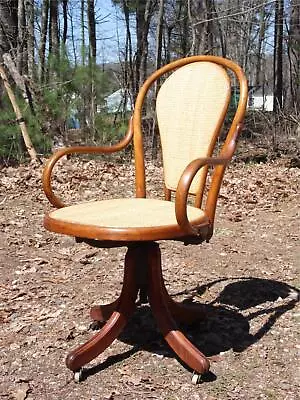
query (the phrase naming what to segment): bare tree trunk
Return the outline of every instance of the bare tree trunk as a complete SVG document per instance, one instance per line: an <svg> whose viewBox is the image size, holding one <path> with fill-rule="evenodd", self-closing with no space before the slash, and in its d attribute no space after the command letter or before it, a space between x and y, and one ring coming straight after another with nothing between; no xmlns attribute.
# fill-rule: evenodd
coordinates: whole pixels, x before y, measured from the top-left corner
<svg viewBox="0 0 300 400"><path fill-rule="evenodd" d="M140 85L144 81L147 74L146 69L147 65L148 47L148 37L150 22L153 12L152 7L153 5L152 0L148 0L141 2L137 3L136 10L136 32L137 48L135 60L135 85L134 98L136 98Z"/></svg>
<svg viewBox="0 0 300 400"><path fill-rule="evenodd" d="M50 49L50 43L49 46L49 52L58 59L59 57L59 39L58 18L58 2L56 1L50 1L49 5L50 7L50 26L51 48L51 52Z"/></svg>
<svg viewBox="0 0 300 400"><path fill-rule="evenodd" d="M49 0L43 0L42 8L41 13L41 33L39 51L39 71L38 76L39 74L39 80L41 83L45 81L45 66L46 62L45 54L47 35L48 27L49 5Z"/></svg>
<svg viewBox="0 0 300 400"><path fill-rule="evenodd" d="M89 44L90 56L94 62L95 60L96 62L96 30L95 17L94 0L88 0L87 3L88 24L89 40Z"/></svg>
<svg viewBox="0 0 300 400"><path fill-rule="evenodd" d="M290 70L289 97L289 107L299 111L300 107L300 44L300 4L298 0L291 0L290 19L289 23L288 46L288 51Z"/></svg>
<svg viewBox="0 0 300 400"><path fill-rule="evenodd" d="M156 70L161 67L162 53L162 44L163 26L164 6L164 0L160 0L159 3L159 7L157 20L156 37L156 42L155 63L155 68Z"/></svg>
<svg viewBox="0 0 300 400"><path fill-rule="evenodd" d="M7 53L3 55L3 60L6 67L18 88L21 90L22 95L24 99L29 105L31 111L33 115L35 115L35 111L33 101L33 96L28 84L28 80L29 79L25 80L24 76L20 74L13 59L12 58L9 53Z"/></svg>
<svg viewBox="0 0 300 400"><path fill-rule="evenodd" d="M159 0L159 7L157 20L156 37L156 42L155 65L155 70L159 69L161 65L162 55L162 45L163 27L164 5L164 0ZM154 116L152 126L152 159L156 159L157 155L157 125L156 116ZM159 89L159 80L156 80L155 85L155 99Z"/></svg>
<svg viewBox="0 0 300 400"><path fill-rule="evenodd" d="M178 0L174 5L174 10L173 21L170 23L166 17L165 20L165 24L164 47L164 58L166 63L169 63L171 61L172 39L173 32L176 31L176 36L178 36L179 46L178 45L179 51L177 52L178 56L183 57L187 56L189 51L189 36L190 32L189 28L188 7L188 2L185 0Z"/></svg>
<svg viewBox="0 0 300 400"><path fill-rule="evenodd" d="M71 25L71 31L72 47L74 60L75 68L77 65L77 58L75 42L74 28L73 19L72 13L71 12L69 13Z"/></svg>
<svg viewBox="0 0 300 400"><path fill-rule="evenodd" d="M0 64L2 61L2 55L12 50L14 56L15 56L17 47L17 40L18 34L17 36L18 22L18 0L10 0L6 1L0 1Z"/></svg>
<svg viewBox="0 0 300 400"><path fill-rule="evenodd" d="M91 77L91 83L90 87L91 99L90 115L91 129L94 140L95 137L95 124L96 102L95 77L96 55L97 51L96 50L96 28L95 19L94 0L88 0L87 3L88 26L89 40L89 65Z"/></svg>
<svg viewBox="0 0 300 400"><path fill-rule="evenodd" d="M17 118L17 121L20 127L25 145L29 155L32 161L40 162L40 161L34 148L27 130L27 128L14 94L11 88L4 70L0 65L0 76L2 79L9 98Z"/></svg>
<svg viewBox="0 0 300 400"><path fill-rule="evenodd" d="M196 54L200 54L207 53L208 49L208 22L206 22L207 16L207 0L188 0L188 15L191 27L192 33L192 42L191 47L189 53L193 55ZM196 14L197 18L194 17Z"/></svg>
<svg viewBox="0 0 300 400"><path fill-rule="evenodd" d="M68 0L62 0L63 12L63 32L62 41L65 46L67 40L68 24L68 12L67 14L68 8Z"/></svg>
<svg viewBox="0 0 300 400"><path fill-rule="evenodd" d="M86 66L86 48L85 27L85 0L81 0L80 5L80 20L81 42L81 62L82 66ZM86 98L85 94L82 99L83 103L82 109L80 113L80 126L85 129L88 125L88 121L87 120L89 116L89 104L88 104L90 100Z"/></svg>
<svg viewBox="0 0 300 400"><path fill-rule="evenodd" d="M14 57L16 56L18 32L18 0L9 0L7 1L0 1L0 64L2 61L2 55L10 51Z"/></svg>
<svg viewBox="0 0 300 400"><path fill-rule="evenodd" d="M30 79L33 79L34 75L34 65L35 67L34 60L34 1L32 0L25 0L26 23L27 31L27 44L28 66L28 74Z"/></svg>
<svg viewBox="0 0 300 400"><path fill-rule="evenodd" d="M197 34L196 29L194 25L194 19L193 21L192 11L191 0L187 0L188 8L188 15L191 27L192 37L192 41L191 45L190 52L191 55L195 54L196 44L196 36Z"/></svg>
<svg viewBox="0 0 300 400"><path fill-rule="evenodd" d="M261 69L262 63L261 65L262 55L262 48L263 42L265 38L266 25L265 22L265 7L262 7L259 14L260 21L259 34L257 49L256 67L255 70L255 86L259 86L259 84L261 81Z"/></svg>
<svg viewBox="0 0 300 400"><path fill-rule="evenodd" d="M283 73L282 69L283 53L283 16L284 0L276 0L275 7L275 17L274 40L274 96L273 109L275 113L282 109L283 104L282 100L283 90Z"/></svg>
<svg viewBox="0 0 300 400"><path fill-rule="evenodd" d="M18 3L18 32L17 53L17 62L16 60L18 70L21 75L23 71L23 70L25 42L26 38L25 37L25 24L26 26L25 15L24 2L23 0L19 0Z"/></svg>
<svg viewBox="0 0 300 400"><path fill-rule="evenodd" d="M249 55L251 46L253 42L252 36L253 30L253 24L254 26L253 19L254 21L253 15L250 14L248 23L246 25L246 34L244 38L242 48L244 52L244 55L242 67L245 72L246 72L249 61Z"/></svg>
<svg viewBox="0 0 300 400"><path fill-rule="evenodd" d="M205 32L205 39L204 51L205 53L214 54L214 35L215 37L213 26L214 28L213 21L213 6L212 1L214 0L206 0L205 4L206 12L206 18L207 20Z"/></svg>
<svg viewBox="0 0 300 400"><path fill-rule="evenodd" d="M153 14L152 5L152 0L147 0L146 2L144 14L143 28L142 35L142 41L141 45L142 50L141 57L140 83L139 85L140 85L144 82L147 77L147 72L148 50L148 38L150 23Z"/></svg>
<svg viewBox="0 0 300 400"><path fill-rule="evenodd" d="M166 35L164 44L165 56L165 62L168 63L170 62L171 58L171 40L173 28L173 26L168 26L166 29Z"/></svg>
<svg viewBox="0 0 300 400"><path fill-rule="evenodd" d="M188 7L188 3L184 0L180 2L180 6L176 20L178 20L182 19L182 21L181 26L182 24L181 32L180 36L181 36L180 44L181 50L181 54L179 54L183 57L187 56L189 52L189 43L188 36L189 28Z"/></svg>
<svg viewBox="0 0 300 400"><path fill-rule="evenodd" d="M132 100L133 102L134 94L134 90L135 86L134 77L133 58L132 53L132 43L130 25L129 10L127 4L127 0L123 0L122 2L123 10L125 18L126 32L126 36L125 57L124 80L124 86L128 89L132 96ZM127 100L125 98L125 106Z"/></svg>
<svg viewBox="0 0 300 400"><path fill-rule="evenodd" d="M81 0L81 49L82 65L85 65L85 10L85 4L84 0Z"/></svg>
<svg viewBox="0 0 300 400"><path fill-rule="evenodd" d="M18 0L12 0L10 1L0 1L0 65L3 59L3 54L17 49L18 25ZM4 89L2 84L0 84L0 108L4 107L2 101L3 96L2 94Z"/></svg>
<svg viewBox="0 0 300 400"><path fill-rule="evenodd" d="M212 4L211 2L212 8L212 12L215 16L216 20L217 28L219 35L220 44L221 50L221 56L225 58L227 53L226 46L226 41L224 37L224 34L221 23L220 22L218 14L216 7L215 0L212 0Z"/></svg>

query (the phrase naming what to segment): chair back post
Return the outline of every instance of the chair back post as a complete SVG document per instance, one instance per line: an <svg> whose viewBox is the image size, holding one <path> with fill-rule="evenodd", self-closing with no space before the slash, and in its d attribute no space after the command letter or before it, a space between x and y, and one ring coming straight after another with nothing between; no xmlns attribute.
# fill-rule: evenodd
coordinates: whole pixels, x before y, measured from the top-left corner
<svg viewBox="0 0 300 400"><path fill-rule="evenodd" d="M224 144L222 148L219 156L226 158L230 161L235 151L237 144L237 140L242 130L244 117L246 109L248 96L248 86L246 77L242 69L235 63L229 60L223 59L223 64L234 73L239 83L240 93L239 100L235 115L231 125ZM205 210L211 222L211 228L212 230L215 216L215 212L219 193L225 171L227 164L225 165L217 165L212 176L211 185L207 197Z"/></svg>
<svg viewBox="0 0 300 400"><path fill-rule="evenodd" d="M136 198L142 198L146 197L145 167L144 154L143 138L142 127L142 114L144 101L146 96L149 89L156 80L165 73L174 68L169 64L154 72L144 83L140 89L136 100L134 109L133 118L133 126L134 138L133 136L134 148L135 166L136 172L135 176Z"/></svg>

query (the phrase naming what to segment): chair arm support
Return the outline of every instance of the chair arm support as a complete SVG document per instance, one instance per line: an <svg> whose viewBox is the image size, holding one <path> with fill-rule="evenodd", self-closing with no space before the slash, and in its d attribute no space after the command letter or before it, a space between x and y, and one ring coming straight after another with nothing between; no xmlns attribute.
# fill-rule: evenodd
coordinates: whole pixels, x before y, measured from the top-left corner
<svg viewBox="0 0 300 400"><path fill-rule="evenodd" d="M219 192L225 171L226 165L220 165L215 168L215 170L213 174L209 192L208 193L206 202L206 206L205 210L209 219L211 223L211 229L213 226L213 222L214 222L216 206L218 198ZM229 163L235 151L237 145L237 141L241 131L243 127L243 121L242 121L232 126L227 136L227 138L219 155L219 158L223 159L227 159Z"/></svg>
<svg viewBox="0 0 300 400"><path fill-rule="evenodd" d="M199 236L198 230L193 226L190 223L187 216L187 200L190 186L196 174L202 167L207 166L219 165L226 166L230 160L230 158L224 157L220 157L218 158L200 158L192 161L185 169L179 181L176 192L175 203L175 208L176 218L179 225L186 234L194 236Z"/></svg>
<svg viewBox="0 0 300 400"><path fill-rule="evenodd" d="M129 124L127 132L125 136L122 140L115 144L110 146L77 146L65 148L59 150L53 154L47 162L44 169L43 173L42 178L43 189L47 197L51 204L58 208L61 208L67 206L54 193L52 189L51 180L52 172L55 165L59 159L66 155L75 153L80 154L108 154L116 152L121 150L125 148L130 142L132 140L133 134L132 118L131 117Z"/></svg>
<svg viewBox="0 0 300 400"><path fill-rule="evenodd" d="M237 141L240 134L243 128L243 122L239 122L236 126L232 131L228 133L228 138L225 143L221 152L220 155L221 158L227 158L231 159L235 151L237 145Z"/></svg>

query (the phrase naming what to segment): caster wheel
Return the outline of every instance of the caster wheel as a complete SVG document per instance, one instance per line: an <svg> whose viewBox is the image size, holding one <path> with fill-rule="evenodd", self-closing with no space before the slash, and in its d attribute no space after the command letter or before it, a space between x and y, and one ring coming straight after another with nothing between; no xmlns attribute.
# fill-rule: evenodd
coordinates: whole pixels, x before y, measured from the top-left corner
<svg viewBox="0 0 300 400"><path fill-rule="evenodd" d="M191 379L192 384L197 385L199 382L200 384L201 379L201 375L194 371Z"/></svg>
<svg viewBox="0 0 300 400"><path fill-rule="evenodd" d="M74 382L76 383L80 383L83 379L83 370L82 368L78 370L79 371L74 372Z"/></svg>

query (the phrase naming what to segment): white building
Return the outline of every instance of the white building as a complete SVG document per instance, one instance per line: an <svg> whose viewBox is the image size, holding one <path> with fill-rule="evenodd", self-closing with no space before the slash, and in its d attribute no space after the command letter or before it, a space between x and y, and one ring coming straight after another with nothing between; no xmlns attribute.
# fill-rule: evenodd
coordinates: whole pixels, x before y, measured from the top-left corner
<svg viewBox="0 0 300 400"><path fill-rule="evenodd" d="M248 108L253 110L272 111L273 111L273 99L274 97L272 92L268 89L263 90L263 88L261 87L253 87L249 89Z"/></svg>
<svg viewBox="0 0 300 400"><path fill-rule="evenodd" d="M132 106L130 97L128 93L123 89L119 89L105 98L106 108L108 113L114 113L125 110L126 111L132 111L133 107ZM126 104L124 108L124 103L126 100Z"/></svg>

